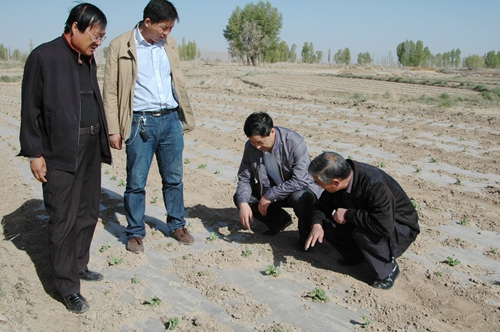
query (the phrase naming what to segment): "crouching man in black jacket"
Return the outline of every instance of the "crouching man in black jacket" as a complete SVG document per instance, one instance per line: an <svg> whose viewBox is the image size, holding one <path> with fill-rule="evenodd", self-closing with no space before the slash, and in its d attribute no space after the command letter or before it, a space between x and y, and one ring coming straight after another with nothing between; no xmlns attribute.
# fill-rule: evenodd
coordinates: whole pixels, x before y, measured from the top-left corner
<svg viewBox="0 0 500 332"><path fill-rule="evenodd" d="M354 265L363 261L367 262L375 277L373 287L381 289L390 289L399 274L399 269L395 259L404 253L420 232L417 213L411 201L398 183L390 176L376 167L344 158L335 152L324 152L312 161L308 169L314 179L324 190L313 212L311 231L305 245L306 250L314 245L317 241L321 243L324 238L336 248L343 258L339 260L339 265Z"/></svg>

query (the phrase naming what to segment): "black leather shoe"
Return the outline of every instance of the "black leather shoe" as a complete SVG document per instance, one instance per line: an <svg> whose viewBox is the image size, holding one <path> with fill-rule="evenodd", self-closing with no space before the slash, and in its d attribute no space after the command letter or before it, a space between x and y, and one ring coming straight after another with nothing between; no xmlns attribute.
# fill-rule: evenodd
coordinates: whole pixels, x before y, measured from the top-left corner
<svg viewBox="0 0 500 332"><path fill-rule="evenodd" d="M373 287L380 289L388 290L389 289L394 285L395 280L399 275L399 268L397 264L396 265L394 269L386 278L377 280L373 283Z"/></svg>
<svg viewBox="0 0 500 332"><path fill-rule="evenodd" d="M84 270L80 272L79 273L79 277L81 280L92 281L98 281L103 279L103 275L100 273L88 270Z"/></svg>
<svg viewBox="0 0 500 332"><path fill-rule="evenodd" d="M269 228L263 231L262 232L263 235L268 236L273 236L277 234L281 231L282 231L286 228L292 224L292 218L288 213L287 216L280 224L279 223L277 228L272 228L274 229Z"/></svg>
<svg viewBox="0 0 500 332"><path fill-rule="evenodd" d="M79 293L75 293L64 297L64 300L66 304L68 310L74 313L79 314L83 313L89 309L90 307L88 303L84 297Z"/></svg>
<svg viewBox="0 0 500 332"><path fill-rule="evenodd" d="M344 266L353 266L358 264L364 262L364 259L362 258L357 259L353 260L347 260L343 258L340 258L338 261L339 265Z"/></svg>

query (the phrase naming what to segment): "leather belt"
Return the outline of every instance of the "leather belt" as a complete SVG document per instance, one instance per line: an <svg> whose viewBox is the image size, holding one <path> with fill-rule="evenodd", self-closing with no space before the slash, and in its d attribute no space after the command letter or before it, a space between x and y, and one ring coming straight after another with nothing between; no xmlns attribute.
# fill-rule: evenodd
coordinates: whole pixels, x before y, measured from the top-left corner
<svg viewBox="0 0 500 332"><path fill-rule="evenodd" d="M165 108L153 111L147 111L143 112L139 111L135 111L132 113L137 114L141 114L150 115L155 117L159 117L178 111L178 107L174 108Z"/></svg>
<svg viewBox="0 0 500 332"><path fill-rule="evenodd" d="M100 131L100 125L98 124L85 128L80 128L79 131L79 135L95 135L99 133Z"/></svg>

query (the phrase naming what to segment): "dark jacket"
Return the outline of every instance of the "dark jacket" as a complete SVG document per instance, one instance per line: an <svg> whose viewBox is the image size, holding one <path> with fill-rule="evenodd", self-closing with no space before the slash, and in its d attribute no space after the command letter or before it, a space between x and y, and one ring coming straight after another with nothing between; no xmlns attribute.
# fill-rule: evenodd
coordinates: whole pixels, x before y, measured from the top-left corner
<svg viewBox="0 0 500 332"><path fill-rule="evenodd" d="M263 152L256 148L248 141L246 142L242 160L238 172L238 183L235 198L235 202L238 206L242 203L248 203L253 192L258 194L260 199L265 194L271 202L282 200L286 199L292 193L309 187L319 198L322 190L319 186L315 184L308 172L308 167L310 163L310 157L308 153L307 147L302 137L294 131L283 127L275 126L276 136L272 152L278 160L281 177L284 183L271 187L263 160Z"/></svg>
<svg viewBox="0 0 500 332"><path fill-rule="evenodd" d="M345 221L351 223L385 239L390 238L399 243L399 241L414 240L419 232L418 215L410 199L398 183L390 176L379 168L366 164L347 159L353 170L353 182L350 194L345 189L331 194L325 190L321 196L313 214L312 223L316 224L331 218L333 209L346 208ZM411 234L406 234L407 239L403 239L395 232L398 224L406 225L412 230Z"/></svg>
<svg viewBox="0 0 500 332"><path fill-rule="evenodd" d="M81 115L79 77L78 79L79 54L72 49L63 36L49 42L41 45L32 51L25 65L22 86L21 124L20 135L21 150L18 156L35 157L43 155L48 167L73 172L76 168L78 152L80 119ZM91 58L91 77L94 94L97 99L101 128L100 134L101 150L101 162L111 163L111 154L109 146L108 133L104 109L97 79L97 69L94 58Z"/></svg>

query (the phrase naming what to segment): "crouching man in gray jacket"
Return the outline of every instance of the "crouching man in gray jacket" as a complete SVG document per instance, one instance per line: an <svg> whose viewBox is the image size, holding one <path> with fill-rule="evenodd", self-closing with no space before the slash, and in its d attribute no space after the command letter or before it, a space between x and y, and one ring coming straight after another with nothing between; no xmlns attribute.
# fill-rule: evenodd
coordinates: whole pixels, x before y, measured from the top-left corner
<svg viewBox="0 0 500 332"><path fill-rule="evenodd" d="M311 160L304 140L297 132L281 127L274 127L272 119L266 112L252 113L246 120L244 126L244 131L248 139L245 145L243 156L238 173L238 183L236 192L234 196L234 203L239 209L239 220L246 229L251 229L250 224L255 218L266 224L268 228L263 231L264 235L272 236L283 230L292 223L291 217L282 207L292 207L299 221L299 245L302 249L310 232L310 223L313 207L321 193L322 189L316 184L308 173L308 167Z"/></svg>

